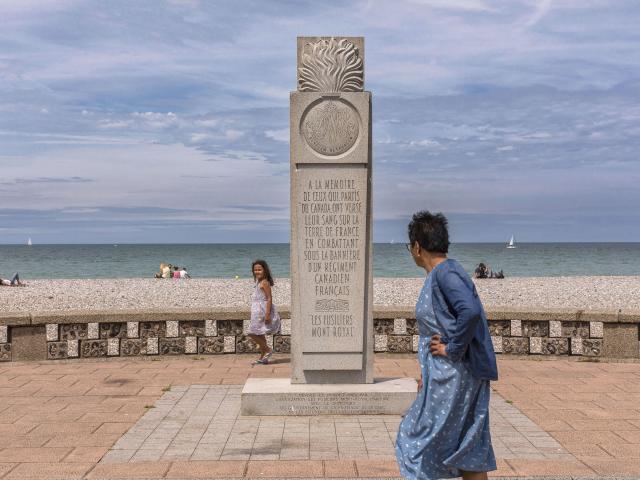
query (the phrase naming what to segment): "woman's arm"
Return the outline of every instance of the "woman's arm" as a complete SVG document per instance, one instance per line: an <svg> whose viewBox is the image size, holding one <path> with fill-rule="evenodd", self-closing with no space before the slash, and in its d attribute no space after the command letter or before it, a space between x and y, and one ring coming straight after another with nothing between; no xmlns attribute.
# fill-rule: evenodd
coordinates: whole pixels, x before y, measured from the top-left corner
<svg viewBox="0 0 640 480"><path fill-rule="evenodd" d="M455 322L450 332L447 345L443 346L438 337L437 341L442 347L436 346L436 354L445 355L456 361L460 360L464 354L476 331L478 323L481 319L481 305L476 293L470 289L458 273L451 271L445 274L437 276L439 287L447 302L456 318Z"/></svg>
<svg viewBox="0 0 640 480"><path fill-rule="evenodd" d="M267 280L263 280L260 285L260 288L264 291L266 299L265 320L265 324L271 324L271 319L272 299L271 286Z"/></svg>

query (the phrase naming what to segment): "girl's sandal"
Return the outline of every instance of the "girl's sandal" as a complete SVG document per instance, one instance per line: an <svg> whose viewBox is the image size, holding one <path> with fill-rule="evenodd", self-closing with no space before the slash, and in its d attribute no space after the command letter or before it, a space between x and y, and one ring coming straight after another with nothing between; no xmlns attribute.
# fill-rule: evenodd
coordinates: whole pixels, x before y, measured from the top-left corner
<svg viewBox="0 0 640 480"><path fill-rule="evenodd" d="M273 352L271 351L252 363L254 365L258 364L262 364L265 365L269 363L269 360L272 355Z"/></svg>
<svg viewBox="0 0 640 480"><path fill-rule="evenodd" d="M273 351L266 353L262 358L261 358L255 361L254 364L260 364L265 365L269 364L270 357L272 356Z"/></svg>

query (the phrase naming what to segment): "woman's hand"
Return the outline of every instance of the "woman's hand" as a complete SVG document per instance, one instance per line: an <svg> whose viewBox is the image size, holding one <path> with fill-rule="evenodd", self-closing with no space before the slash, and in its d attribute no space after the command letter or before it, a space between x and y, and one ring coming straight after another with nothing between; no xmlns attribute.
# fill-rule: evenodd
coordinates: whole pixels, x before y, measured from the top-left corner
<svg viewBox="0 0 640 480"><path fill-rule="evenodd" d="M436 335L438 334L432 336L430 341L429 346L430 353L434 356L447 356L446 348L446 344L442 343L440 335Z"/></svg>
<svg viewBox="0 0 640 480"><path fill-rule="evenodd" d="M423 387L423 382L422 375L421 377L416 379L417 381L417 391L419 392Z"/></svg>

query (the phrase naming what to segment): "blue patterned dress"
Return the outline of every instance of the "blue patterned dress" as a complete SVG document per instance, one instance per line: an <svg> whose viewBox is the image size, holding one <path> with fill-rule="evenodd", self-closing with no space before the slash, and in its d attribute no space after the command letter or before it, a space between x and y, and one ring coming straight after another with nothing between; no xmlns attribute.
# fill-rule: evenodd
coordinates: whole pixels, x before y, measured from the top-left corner
<svg viewBox="0 0 640 480"><path fill-rule="evenodd" d="M436 318L432 302L432 280L435 269L427 277L416 306L416 317L420 334L418 354L424 385L400 424L396 444L396 454L401 474L406 478L421 480L458 477L462 475L461 471L486 472L497 469L489 429L489 408L490 390L489 381L476 379L462 361L454 362L447 357L430 355L429 342L433 334L443 334L444 330Z"/></svg>

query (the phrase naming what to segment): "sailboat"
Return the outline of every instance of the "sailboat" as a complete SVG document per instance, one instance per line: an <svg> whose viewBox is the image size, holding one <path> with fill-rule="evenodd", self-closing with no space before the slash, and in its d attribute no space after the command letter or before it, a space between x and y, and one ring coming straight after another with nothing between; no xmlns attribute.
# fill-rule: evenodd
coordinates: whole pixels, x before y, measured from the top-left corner
<svg viewBox="0 0 640 480"><path fill-rule="evenodd" d="M32 240L30 236L27 241L27 245L30 246L32 246Z"/></svg>
<svg viewBox="0 0 640 480"><path fill-rule="evenodd" d="M509 243L508 243L506 248L511 249L515 249L516 247L514 241L514 236L512 235L510 239Z"/></svg>

